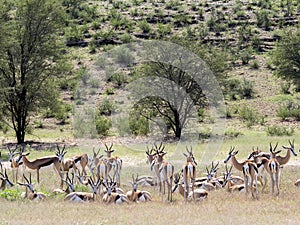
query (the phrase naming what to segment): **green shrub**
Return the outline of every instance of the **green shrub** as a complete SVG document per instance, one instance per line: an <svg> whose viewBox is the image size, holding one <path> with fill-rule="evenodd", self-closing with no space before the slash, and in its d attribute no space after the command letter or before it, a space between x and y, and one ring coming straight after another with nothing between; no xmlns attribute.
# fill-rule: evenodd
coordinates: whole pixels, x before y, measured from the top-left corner
<svg viewBox="0 0 300 225"><path fill-rule="evenodd" d="M132 35L126 32L127 33L125 33L121 35L119 36L121 37L119 37L123 44L124 43L129 43L133 41L133 39Z"/></svg>
<svg viewBox="0 0 300 225"><path fill-rule="evenodd" d="M151 27L149 23L145 20L142 20L138 25L140 29L141 29L143 33L149 33L151 31Z"/></svg>
<svg viewBox="0 0 300 225"><path fill-rule="evenodd" d="M0 121L0 130L2 130L3 134L6 134L9 130L9 126L5 123Z"/></svg>
<svg viewBox="0 0 300 225"><path fill-rule="evenodd" d="M258 11L257 16L257 23L258 27L263 28L266 30L269 30L271 25L271 20L269 18L270 12L266 10L260 10L262 11Z"/></svg>
<svg viewBox="0 0 300 225"><path fill-rule="evenodd" d="M109 116L114 112L115 108L115 106L113 102L108 99L104 99L104 101L102 102L98 108L98 114L101 115Z"/></svg>
<svg viewBox="0 0 300 225"><path fill-rule="evenodd" d="M126 84L127 80L126 75L123 73L114 73L111 77L110 81L114 83L119 87L120 87L124 85L125 82Z"/></svg>
<svg viewBox="0 0 300 225"><path fill-rule="evenodd" d="M203 129L199 132L198 136L199 140L208 139L211 137L211 130L207 129Z"/></svg>
<svg viewBox="0 0 300 225"><path fill-rule="evenodd" d="M268 126L266 131L268 136L292 136L294 134L294 130L293 128L285 127L281 125L282 126L278 125L271 125L273 126Z"/></svg>
<svg viewBox="0 0 300 225"><path fill-rule="evenodd" d="M244 65L248 64L251 59L252 59L253 49L251 48L248 48L241 50L239 55L243 65Z"/></svg>
<svg viewBox="0 0 300 225"><path fill-rule="evenodd" d="M199 122L203 122L205 118L206 114L205 116L206 112L204 108L199 108L198 111L198 120Z"/></svg>
<svg viewBox="0 0 300 225"><path fill-rule="evenodd" d="M288 101L288 102L278 108L277 112L277 116L281 118L282 120L286 120L288 118L293 118L297 120L300 120L300 104L292 101Z"/></svg>
<svg viewBox="0 0 300 225"><path fill-rule="evenodd" d="M95 125L96 123L96 128L98 135L103 136L107 136L111 127L112 127L112 123L110 119L109 119L105 116L99 116L96 118Z"/></svg>
<svg viewBox="0 0 300 225"><path fill-rule="evenodd" d="M253 97L255 93L253 87L253 81L246 80L245 78L241 81L238 79L232 79L228 80L225 86L226 91L225 89L226 94L229 98L231 100L248 99L253 98Z"/></svg>
<svg viewBox="0 0 300 225"><path fill-rule="evenodd" d="M225 137L230 138L237 138L239 136L243 135L243 133L232 128L230 128L226 130L225 133Z"/></svg>
<svg viewBox="0 0 300 225"><path fill-rule="evenodd" d="M250 65L251 68L254 69L259 69L259 61L257 60L253 60L251 64Z"/></svg>
<svg viewBox="0 0 300 225"><path fill-rule="evenodd" d="M164 25L164 24L159 23L157 26L157 31L160 37L165 37L167 35L171 34L172 30L171 25L169 24Z"/></svg>
<svg viewBox="0 0 300 225"><path fill-rule="evenodd" d="M280 85L281 89L281 93L284 94L291 94L290 90L292 85L292 82L286 81L282 82Z"/></svg>
<svg viewBox="0 0 300 225"><path fill-rule="evenodd" d="M11 190L7 189L3 191L0 191L0 198L4 198L8 200L13 201L17 200L21 198L21 191L17 190Z"/></svg>
<svg viewBox="0 0 300 225"><path fill-rule="evenodd" d="M124 46L120 46L120 47L115 48L113 52L112 51L115 60L117 61L115 62L122 64L129 65L134 62L134 58L132 54L128 48L129 47Z"/></svg>
<svg viewBox="0 0 300 225"><path fill-rule="evenodd" d="M115 89L112 87L108 87L107 89L106 87L105 93L108 95L114 95L115 93Z"/></svg>
<svg viewBox="0 0 300 225"><path fill-rule="evenodd" d="M130 115L129 122L129 127L132 134L137 135L146 135L150 132L149 125L149 121L144 117L137 115L134 113Z"/></svg>
<svg viewBox="0 0 300 225"><path fill-rule="evenodd" d="M250 106L244 105L238 109L238 114L241 119L245 122L246 122L247 127L251 127L252 126L258 122L257 112L252 108Z"/></svg>

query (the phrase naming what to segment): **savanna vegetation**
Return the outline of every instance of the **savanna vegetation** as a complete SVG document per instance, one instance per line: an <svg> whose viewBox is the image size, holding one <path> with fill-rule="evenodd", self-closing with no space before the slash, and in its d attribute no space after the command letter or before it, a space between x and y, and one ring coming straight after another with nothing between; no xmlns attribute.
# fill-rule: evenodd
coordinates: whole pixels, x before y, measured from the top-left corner
<svg viewBox="0 0 300 225"><path fill-rule="evenodd" d="M145 162L146 146L163 141L166 145L167 160L175 164L175 170L179 171L184 161L182 153L186 146L193 145L195 156L199 163L196 171L199 176L205 172L205 168L212 160L223 162L231 146L239 150L238 159L244 160L254 146L268 151L269 142L287 145L289 139L295 139L296 151L299 147L300 89L299 22L300 2L296 0L274 0L232 1L132 0L120 1L100 0L94 1L72 0L30 0L24 1L0 0L0 135L2 143L0 162L9 167L6 146L10 143L27 144L31 146L29 159L54 154L55 143L67 144L69 157L83 152L91 156L93 147L98 148L103 143L116 143L118 155L123 159L122 187L128 191L132 174L150 174L149 166ZM59 185L58 176L48 168L41 171L41 184L36 184L33 171L33 179L37 190L46 193L48 200L36 204L19 198L23 187L17 185L0 193L1 224L21 223L32 224L74 223L99 224L115 223L120 224L168 223L219 224L257 223L261 224L282 223L296 224L299 219L297 211L299 190L292 184L299 178L298 157L292 157L290 163L283 168L280 187L282 192L278 198L262 193L258 202L242 195L229 194L224 189L209 193L208 199L202 202L186 204L178 193L174 195L174 203L161 203L159 194L151 188L146 189L152 193L154 201L144 204L133 204L122 206L104 205L99 202L89 204L71 204L64 202L62 196L53 194L52 190ZM217 80L224 97L221 101L227 109L222 109L220 118L216 118L200 85L193 79L193 75L169 63L155 62L137 62L130 46L137 42L150 40L172 42L191 52L204 61ZM130 85L150 76L155 81L167 80L171 83L157 82L153 94L132 103L133 99L144 95L147 86L140 85L135 88L135 97L130 91ZM224 137L208 161L205 155L211 140L219 140ZM227 123L216 136L214 128ZM78 190L92 191L86 187L77 185ZM162 51L159 56L167 57L173 55ZM220 163L220 173L224 171L224 165ZM167 94L156 90L167 90Z"/></svg>

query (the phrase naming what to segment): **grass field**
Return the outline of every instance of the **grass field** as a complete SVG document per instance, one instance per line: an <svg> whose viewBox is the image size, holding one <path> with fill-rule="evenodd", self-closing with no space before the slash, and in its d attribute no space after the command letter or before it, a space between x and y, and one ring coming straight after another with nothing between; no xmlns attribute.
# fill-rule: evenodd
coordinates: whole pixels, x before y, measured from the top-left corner
<svg viewBox="0 0 300 225"><path fill-rule="evenodd" d="M294 182L300 177L300 166L298 157L292 157L288 165L283 167L280 186L281 192L278 198L269 196L269 185L265 194L259 193L259 200L252 200L250 195L238 194L230 194L224 189L214 191L209 193L208 199L198 203L185 203L182 196L175 192L173 203L162 202L159 194L151 188L143 188L150 191L153 197L154 202L118 206L114 205L105 205L99 200L93 203L76 204L64 202L62 196L53 195L52 190L59 186L59 177L52 168L41 169L41 182L39 186L35 181L37 172L31 171L36 189L48 195L47 201L41 202L33 202L18 198L11 201L4 197L0 197L0 224L119 224L181 224L185 223L193 224L298 224L300 217L298 210L300 189L294 186ZM223 162L231 145L241 152L236 157L241 160L250 152L252 147L258 147L268 152L268 142L279 142L279 146L288 144L288 139L297 137L268 137L262 133L256 132L248 132L247 134L234 139L225 140L222 145L220 151L216 151L214 161L220 161L219 175L225 170ZM121 176L122 188L126 191L130 190L129 182L132 174L151 175L149 165L146 164L146 144L128 144L120 144L115 146L116 150L115 154L120 156L123 160L124 164ZM179 145L170 142L166 147L167 155L166 159L174 164L177 172L181 167L185 159L181 152L185 151L184 142ZM194 149L197 161L201 161L201 157L205 148L206 143L199 143ZM70 149L65 157L69 157L79 152L87 152L90 156L93 148L79 149ZM32 151L28 158L32 159L52 153L48 152L36 152ZM202 177L205 170L205 161L197 169L197 175ZM9 189L19 194L24 188L16 185ZM91 191L89 187L83 187L77 184L77 190L84 191ZM295 143L298 152L299 147L296 138ZM235 171L238 176L240 172ZM284 150L281 155L285 154Z"/></svg>

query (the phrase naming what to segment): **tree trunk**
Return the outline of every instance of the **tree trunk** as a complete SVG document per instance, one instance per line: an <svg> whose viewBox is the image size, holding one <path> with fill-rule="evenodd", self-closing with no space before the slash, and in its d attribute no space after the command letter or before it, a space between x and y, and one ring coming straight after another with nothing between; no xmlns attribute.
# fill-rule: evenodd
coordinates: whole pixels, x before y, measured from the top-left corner
<svg viewBox="0 0 300 225"><path fill-rule="evenodd" d="M180 118L179 114L177 110L174 111L174 116L175 130L174 129L175 136L176 138L180 138L181 136L182 128L180 120Z"/></svg>

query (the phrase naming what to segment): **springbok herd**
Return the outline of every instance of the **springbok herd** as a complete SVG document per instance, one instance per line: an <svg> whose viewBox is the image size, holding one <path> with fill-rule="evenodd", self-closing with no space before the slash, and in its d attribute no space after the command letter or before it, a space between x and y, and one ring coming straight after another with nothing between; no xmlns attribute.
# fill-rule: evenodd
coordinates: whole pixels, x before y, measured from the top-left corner
<svg viewBox="0 0 300 225"><path fill-rule="evenodd" d="M257 148L252 150L247 159L239 162L236 158L237 152L234 147L231 147L227 157L224 161L225 165L225 170L221 176L217 176L217 172L219 163L211 162L211 168L206 167L206 177L196 177L197 163L193 155L192 148L186 147L186 153L183 154L187 160L178 172L174 172L174 167L171 163L164 160L164 156L168 153L164 152L165 147L162 143L159 145L154 144L151 148L147 147L146 156L150 168L151 176L138 176L133 174L131 184L133 188L125 193L120 187L121 183L120 178L123 160L117 156L112 156L113 151L113 143L109 146L105 144L105 150L106 156L101 155L93 149L93 156L89 158L87 154L77 155L71 158L65 158L66 153L65 146L58 146L55 155L40 158L30 161L27 157L29 154L24 146L20 146L13 149L9 148L7 149L12 172L13 182L11 182L7 174L6 168L4 169L0 159L0 190L4 190L8 186L12 187L15 183L26 187L26 191L21 194L21 198L27 198L31 200L43 200L47 198L45 194L36 191L33 186L30 173L26 176L24 171L28 168L37 172L37 182L40 182L39 170L43 167L54 165L55 170L58 172L60 180L60 188L53 190L54 193L64 195L64 201L77 202L94 201L98 199L107 204L111 203L120 204L134 202L146 202L152 200L151 194L145 190L139 190L137 186L153 186L153 191L159 191L162 202L167 192L167 201L172 201L172 194L177 190L183 197L185 201L199 201L207 198L210 191L223 188L230 192L244 192L248 194L250 190L253 199L257 199L260 186L263 194L269 177L270 179L271 195L279 196L280 190L280 174L284 165L290 160L291 154L297 156L294 146L294 141L289 141L289 147L282 146L286 151L286 155L282 156L278 155L282 150L276 150L278 143L273 147L270 142L270 152L263 152ZM93 192L81 192L75 191L75 181L80 185L85 185L90 187ZM243 177L231 175L233 167L237 170L243 172ZM22 182L18 182L18 170L20 167L22 174ZM294 183L300 186L300 179ZM230 167L226 166L229 161L232 165Z"/></svg>

